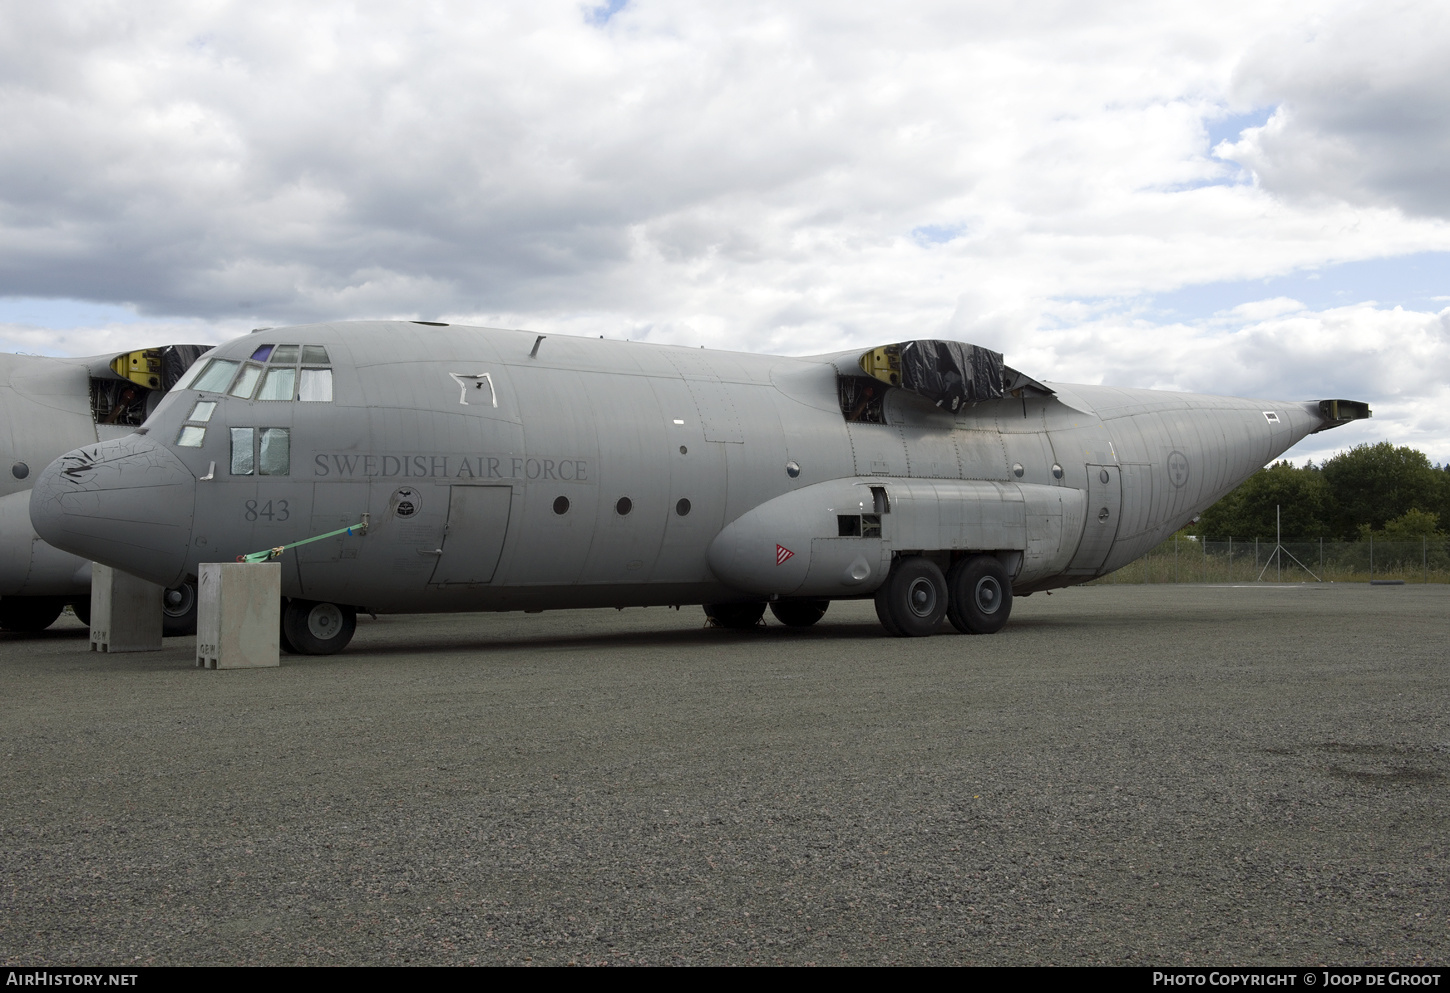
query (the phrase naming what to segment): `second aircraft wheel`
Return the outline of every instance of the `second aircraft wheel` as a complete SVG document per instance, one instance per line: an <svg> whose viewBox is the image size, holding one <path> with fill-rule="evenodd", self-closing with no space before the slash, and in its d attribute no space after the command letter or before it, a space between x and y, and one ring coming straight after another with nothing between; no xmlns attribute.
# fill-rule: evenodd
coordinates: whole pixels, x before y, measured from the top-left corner
<svg viewBox="0 0 1450 993"><path fill-rule="evenodd" d="M932 634L938 626L947 609L947 586L941 570L930 560L917 555L899 560L876 595L877 613L887 631L896 636L918 637Z"/></svg>
<svg viewBox="0 0 1450 993"><path fill-rule="evenodd" d="M718 626L730 629L747 629L755 627L760 621L765 611L765 603L747 603L709 604L702 605L706 616Z"/></svg>
<svg viewBox="0 0 1450 993"><path fill-rule="evenodd" d="M163 634L168 637L174 636L195 635L197 627L197 609L198 599L195 585L189 583L185 583L180 586L165 590L163 594Z"/></svg>
<svg viewBox="0 0 1450 993"><path fill-rule="evenodd" d="M997 632L1006 624L1011 611L1013 597L1010 582L1004 568L996 558L988 555L979 555L957 561L948 575L949 598L948 617L951 623L958 631L971 634L988 634Z"/></svg>
<svg viewBox="0 0 1450 993"><path fill-rule="evenodd" d="M348 606L292 598L283 609L282 630L286 641L298 654L317 655L333 654L346 647L354 633L356 626L356 610Z"/></svg>
<svg viewBox="0 0 1450 993"><path fill-rule="evenodd" d="M819 621L824 615L830 604L830 600L820 599L784 599L771 602L770 609L774 616L783 624L794 627L808 627Z"/></svg>

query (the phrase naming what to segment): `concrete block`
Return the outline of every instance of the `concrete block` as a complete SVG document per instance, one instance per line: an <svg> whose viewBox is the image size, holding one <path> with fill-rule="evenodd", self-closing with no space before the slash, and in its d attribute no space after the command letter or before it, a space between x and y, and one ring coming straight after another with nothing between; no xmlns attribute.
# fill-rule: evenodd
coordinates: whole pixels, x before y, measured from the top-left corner
<svg viewBox="0 0 1450 993"><path fill-rule="evenodd" d="M111 567L93 563L91 591L90 650L108 652L156 651L162 648L163 588Z"/></svg>
<svg viewBox="0 0 1450 993"><path fill-rule="evenodd" d="M276 561L252 564L234 563L203 563L199 565L196 666L217 669L279 666L280 590L281 566Z"/></svg>

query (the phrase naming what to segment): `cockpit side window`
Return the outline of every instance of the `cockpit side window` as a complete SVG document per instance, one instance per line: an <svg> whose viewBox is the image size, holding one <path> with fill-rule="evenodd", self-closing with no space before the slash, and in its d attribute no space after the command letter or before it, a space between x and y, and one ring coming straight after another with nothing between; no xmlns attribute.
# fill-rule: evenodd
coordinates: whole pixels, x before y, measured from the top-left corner
<svg viewBox="0 0 1450 993"><path fill-rule="evenodd" d="M214 401L203 401L196 402L178 436L177 443L178 447L189 447L198 448L202 446L206 430L205 426L210 420L218 403Z"/></svg>
<svg viewBox="0 0 1450 993"><path fill-rule="evenodd" d="M254 471L254 436L256 431L252 428L230 428L231 444L230 473L234 475L252 475Z"/></svg>
<svg viewBox="0 0 1450 993"><path fill-rule="evenodd" d="M223 392L231 382L239 363L231 360L213 359L206 368L196 379L191 388L195 389L201 392Z"/></svg>

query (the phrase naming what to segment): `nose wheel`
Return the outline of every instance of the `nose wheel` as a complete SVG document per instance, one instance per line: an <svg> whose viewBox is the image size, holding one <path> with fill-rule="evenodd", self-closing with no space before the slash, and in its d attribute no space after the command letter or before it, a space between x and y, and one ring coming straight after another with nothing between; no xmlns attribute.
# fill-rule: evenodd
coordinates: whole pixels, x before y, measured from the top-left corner
<svg viewBox="0 0 1450 993"><path fill-rule="evenodd" d="M287 600L282 610L281 645L298 654L317 655L333 654L343 649L350 641L356 629L356 609L345 605L296 599Z"/></svg>

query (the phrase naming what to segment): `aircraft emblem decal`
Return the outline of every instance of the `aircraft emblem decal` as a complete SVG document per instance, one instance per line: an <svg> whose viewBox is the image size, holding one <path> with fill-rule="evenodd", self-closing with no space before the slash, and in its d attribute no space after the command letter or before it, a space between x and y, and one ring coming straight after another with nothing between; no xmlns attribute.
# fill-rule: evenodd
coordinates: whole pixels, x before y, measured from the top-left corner
<svg viewBox="0 0 1450 993"><path fill-rule="evenodd" d="M792 551L777 543L776 548L776 564L779 566L795 555Z"/></svg>

